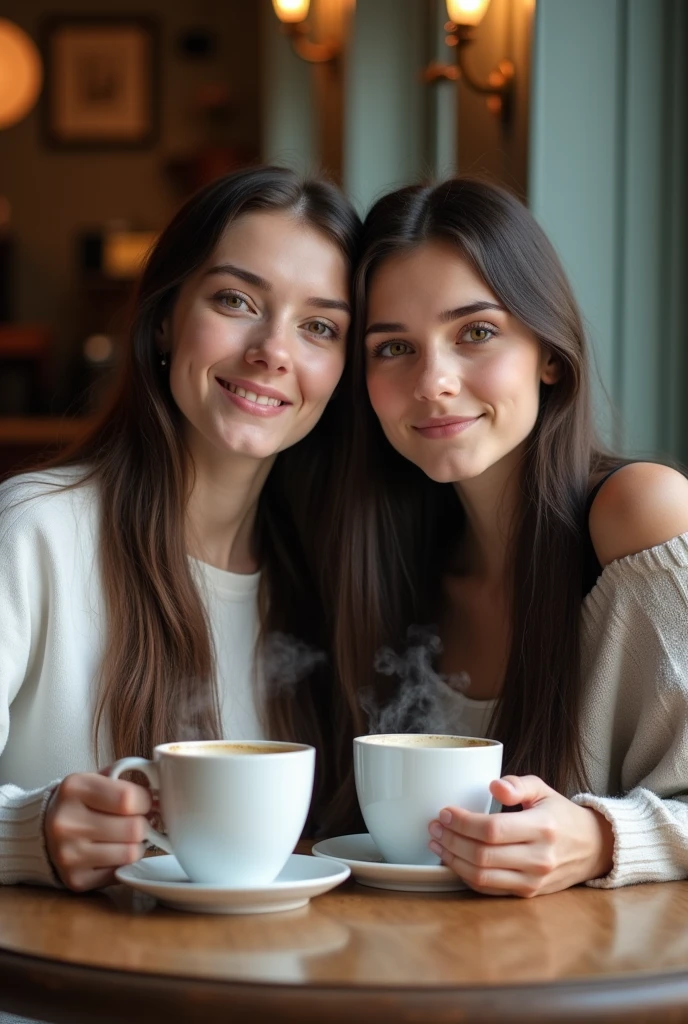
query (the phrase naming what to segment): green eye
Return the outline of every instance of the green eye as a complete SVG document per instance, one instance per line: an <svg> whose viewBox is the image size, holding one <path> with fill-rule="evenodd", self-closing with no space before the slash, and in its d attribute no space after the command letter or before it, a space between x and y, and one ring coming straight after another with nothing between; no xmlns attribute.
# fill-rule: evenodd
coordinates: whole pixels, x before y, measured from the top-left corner
<svg viewBox="0 0 688 1024"><path fill-rule="evenodd" d="M227 296L227 305L231 308L240 308L244 301L240 296L235 295Z"/></svg>

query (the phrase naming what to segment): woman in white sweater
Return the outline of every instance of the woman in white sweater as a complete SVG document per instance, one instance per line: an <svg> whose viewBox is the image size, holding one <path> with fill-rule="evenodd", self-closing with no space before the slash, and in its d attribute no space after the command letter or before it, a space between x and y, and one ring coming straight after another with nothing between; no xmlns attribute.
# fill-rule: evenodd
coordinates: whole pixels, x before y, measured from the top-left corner
<svg viewBox="0 0 688 1024"><path fill-rule="evenodd" d="M345 363L350 277L360 223L350 204L328 182L300 180L288 169L260 168L221 178L190 199L158 239L141 279L123 378L116 400L92 435L58 467L13 478L0 488L0 883L31 882L89 889L110 883L115 867L139 859L150 794L135 784L99 774L113 759L132 754L150 755L154 744L183 737L304 738L320 749L314 814L320 794L338 784L327 729L336 716L336 695L319 684L325 635L318 593L319 498L331 465L330 436L338 414L334 393Z"/></svg>
<svg viewBox="0 0 688 1024"><path fill-rule="evenodd" d="M496 801L518 813L481 816L446 807L429 826L428 845L478 892L497 895L550 893L580 882L605 887L688 876L688 480L667 466L625 462L601 452L591 426L586 345L577 306L554 250L526 208L505 191L464 178L431 187L411 186L382 198L367 215L354 294L361 317L351 362L352 399L368 410L354 423L346 488L333 498L343 513L342 542L347 552L337 620L339 671L358 731L369 730L358 705L361 687L368 687L367 702L383 706L400 687L387 673L394 659L373 665L378 650L409 646L409 627L434 623L442 644L433 667L445 677L465 673L469 682L456 700L463 731L504 741L506 776L491 787ZM417 707L415 721L397 721L395 728L423 731Z"/></svg>

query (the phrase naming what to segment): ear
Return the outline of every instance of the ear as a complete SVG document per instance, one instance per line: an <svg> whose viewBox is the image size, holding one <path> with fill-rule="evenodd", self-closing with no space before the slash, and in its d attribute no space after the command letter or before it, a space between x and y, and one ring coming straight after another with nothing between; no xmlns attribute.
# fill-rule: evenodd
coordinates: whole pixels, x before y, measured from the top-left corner
<svg viewBox="0 0 688 1024"><path fill-rule="evenodd" d="M542 383L549 385L557 383L561 377L562 368L560 359L549 349L544 349L542 357L540 371L540 379Z"/></svg>

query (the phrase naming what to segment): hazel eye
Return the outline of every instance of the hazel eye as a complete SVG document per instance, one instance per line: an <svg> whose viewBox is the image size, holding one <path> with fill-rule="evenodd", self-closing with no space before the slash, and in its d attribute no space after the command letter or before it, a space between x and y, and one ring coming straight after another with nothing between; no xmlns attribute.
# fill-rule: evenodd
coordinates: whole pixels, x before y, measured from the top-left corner
<svg viewBox="0 0 688 1024"><path fill-rule="evenodd" d="M318 320L308 322L305 326L310 333L323 337L332 336L332 328L328 325Z"/></svg>
<svg viewBox="0 0 688 1024"><path fill-rule="evenodd" d="M495 336L497 332L495 328L488 324L478 323L466 325L460 336L460 340L465 343L470 343L478 345L485 343Z"/></svg>
<svg viewBox="0 0 688 1024"><path fill-rule="evenodd" d="M404 355L411 351L409 346L405 342L399 341L382 343L373 353L374 356L389 359Z"/></svg>
<svg viewBox="0 0 688 1024"><path fill-rule="evenodd" d="M221 292L214 297L215 301L222 307L233 310L241 311L250 309L249 302L244 296L239 293L233 292Z"/></svg>

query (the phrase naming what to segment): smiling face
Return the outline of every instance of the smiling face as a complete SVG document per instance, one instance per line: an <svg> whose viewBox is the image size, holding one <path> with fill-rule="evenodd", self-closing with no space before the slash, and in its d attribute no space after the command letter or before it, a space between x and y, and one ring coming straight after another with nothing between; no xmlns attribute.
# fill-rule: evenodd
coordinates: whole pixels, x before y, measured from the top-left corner
<svg viewBox="0 0 688 1024"><path fill-rule="evenodd" d="M207 262L183 283L170 319L162 326L159 349L170 352L170 387L173 398L185 418L185 436L192 455L199 452L240 455L261 461L296 443L316 425L339 380L344 367L346 335L350 323L348 269L343 254L326 236L286 211L260 211L243 214L228 226Z"/></svg>
<svg viewBox="0 0 688 1024"><path fill-rule="evenodd" d="M366 344L367 385L371 403L392 446L437 482L458 482L476 477L510 455L517 456L537 421L540 383L554 383L558 367L530 331L506 310L482 279L450 244L432 241L384 261L373 274L368 297Z"/></svg>

